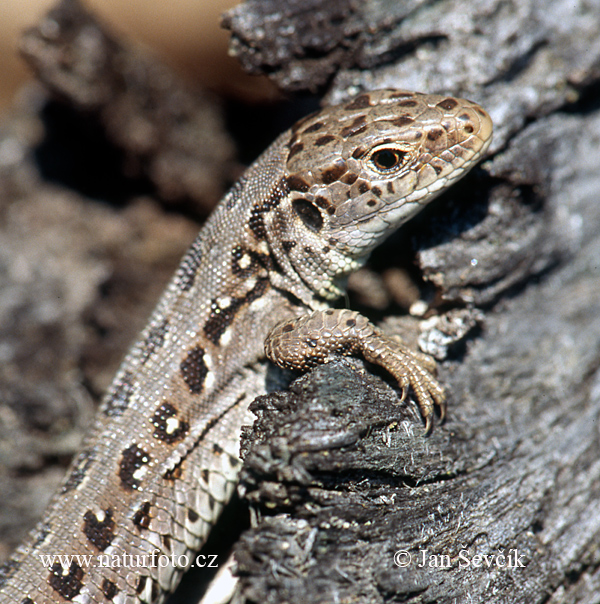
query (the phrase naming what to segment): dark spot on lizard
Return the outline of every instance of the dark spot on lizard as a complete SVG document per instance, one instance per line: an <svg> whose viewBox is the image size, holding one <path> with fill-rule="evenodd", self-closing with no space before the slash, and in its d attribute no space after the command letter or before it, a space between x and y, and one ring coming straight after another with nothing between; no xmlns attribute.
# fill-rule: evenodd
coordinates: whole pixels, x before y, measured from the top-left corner
<svg viewBox="0 0 600 604"><path fill-rule="evenodd" d="M361 134L366 131L367 127L368 126L364 125L363 126L354 130L349 134L348 134L347 138L350 138Z"/></svg>
<svg viewBox="0 0 600 604"><path fill-rule="evenodd" d="M227 306L221 307L216 299L211 302L211 312L206 322L203 330L207 338L213 343L218 345L220 338L229 326L231 325L240 309L260 297L266 292L269 282L268 278L263 278L257 280L253 288L244 297L231 297Z"/></svg>
<svg viewBox="0 0 600 604"><path fill-rule="evenodd" d="M437 107L439 107L445 110L451 110L455 108L458 104L456 100L452 98L447 98L442 101L438 103L437 102Z"/></svg>
<svg viewBox="0 0 600 604"><path fill-rule="evenodd" d="M135 513L133 517L133 523L140 531L149 528L151 519L150 512L151 506L150 502L146 501L141 505Z"/></svg>
<svg viewBox="0 0 600 604"><path fill-rule="evenodd" d="M118 417L127 409L131 401L131 398L134 392L133 380L133 376L131 372L126 372L119 381L109 397L106 401L102 409L105 416L112 417Z"/></svg>
<svg viewBox="0 0 600 604"><path fill-rule="evenodd" d="M326 209L331 205L329 200L323 196L317 196L315 199L315 204L319 207L323 209Z"/></svg>
<svg viewBox="0 0 600 604"><path fill-rule="evenodd" d="M22 600L21 600L20 604L37 604L31 598L27 597Z"/></svg>
<svg viewBox="0 0 600 604"><path fill-rule="evenodd" d="M388 182L387 185L387 189L388 193L392 194L394 193L394 189L393 184L392 182Z"/></svg>
<svg viewBox="0 0 600 604"><path fill-rule="evenodd" d="M260 253L237 244L232 251L232 259L231 268L234 275L241 278L245 278L258 272L262 269L265 277L271 267L271 258L269 255Z"/></svg>
<svg viewBox="0 0 600 604"><path fill-rule="evenodd" d="M368 200L366 205L370 207L373 207L377 205L377 201L373 199L369 199L371 200Z"/></svg>
<svg viewBox="0 0 600 604"><path fill-rule="evenodd" d="M314 232L319 232L323 225L323 218L317 207L312 203L303 199L297 199L292 202L292 207L294 211L308 229Z"/></svg>
<svg viewBox="0 0 600 604"><path fill-rule="evenodd" d="M21 565L20 561L12 559L0 566L0 587L2 587L19 568Z"/></svg>
<svg viewBox="0 0 600 604"><path fill-rule="evenodd" d="M215 508L216 501L213 496L209 493L208 496L208 502L211 512L213 512Z"/></svg>
<svg viewBox="0 0 600 604"><path fill-rule="evenodd" d="M65 575L62 565L58 562L54 563L50 570L48 582L52 589L66 600L72 600L79 594L83 586L84 571L76 562L72 561L68 572Z"/></svg>
<svg viewBox="0 0 600 604"><path fill-rule="evenodd" d="M201 472L201 477L204 483L207 484L208 484L209 480L209 476L210 474L209 470L205 469L202 469Z"/></svg>
<svg viewBox="0 0 600 604"><path fill-rule="evenodd" d="M293 191L306 192L309 190L310 186L304 179L299 176L295 175L289 175L286 180L289 190Z"/></svg>
<svg viewBox="0 0 600 604"><path fill-rule="evenodd" d="M364 156L367 151L367 149L363 147L359 146L353 151L352 156L355 159L359 159Z"/></svg>
<svg viewBox="0 0 600 604"><path fill-rule="evenodd" d="M147 452L136 444L133 444L123 451L119 467L119 476L122 486L127 490L134 490L139 488L140 484L140 480L134 476L137 470L150 462L150 458Z"/></svg>
<svg viewBox="0 0 600 604"><path fill-rule="evenodd" d="M33 546L35 548L44 543L47 538L51 533L51 526L47 523L43 523L38 525L37 525L34 531L35 538Z"/></svg>
<svg viewBox="0 0 600 604"><path fill-rule="evenodd" d="M375 186L376 187L372 187L371 190L377 197L381 197L382 193L381 189L379 187Z"/></svg>
<svg viewBox="0 0 600 604"><path fill-rule="evenodd" d="M144 342L140 360L141 364L144 364L156 350L162 348L165 340L165 336L168 329L169 323L167 319L163 319L161 322L151 328Z"/></svg>
<svg viewBox="0 0 600 604"><path fill-rule="evenodd" d="M397 118L390 121L390 123L397 127L401 127L414 123L414 119L408 116L402 116Z"/></svg>
<svg viewBox="0 0 600 604"><path fill-rule="evenodd" d="M404 101L400 101L396 104L399 106L406 107L414 107L418 105L417 101L413 100L405 100Z"/></svg>
<svg viewBox="0 0 600 604"><path fill-rule="evenodd" d="M254 236L258 240L262 240L266 239L266 229L264 221L264 215L278 206L283 198L289 194L287 179L283 178L273 187L267 200L262 203L254 205L251 210L248 225Z"/></svg>
<svg viewBox="0 0 600 604"><path fill-rule="evenodd" d="M325 124L322 122L315 122L315 123L307 127L303 132L303 134L307 134L315 132L323 128Z"/></svg>
<svg viewBox="0 0 600 604"><path fill-rule="evenodd" d="M105 578L102 583L101 589L103 594L107 600L112 601L119 591L115 583Z"/></svg>
<svg viewBox="0 0 600 604"><path fill-rule="evenodd" d="M167 535L161 535L161 540L165 549L168 551L170 551L172 547L171 538Z"/></svg>
<svg viewBox="0 0 600 604"><path fill-rule="evenodd" d="M304 246L303 249L304 253L308 255L309 256L314 256L315 254L314 250L309 246Z"/></svg>
<svg viewBox="0 0 600 604"><path fill-rule="evenodd" d="M177 280L179 289L183 291L189 291L192 287L201 262L201 240L199 236L194 242L189 250L184 257L177 272Z"/></svg>
<svg viewBox="0 0 600 604"><path fill-rule="evenodd" d="M363 194L369 191L370 190L370 186L368 183L364 182L360 182L358 186L358 190L360 194Z"/></svg>
<svg viewBox="0 0 600 604"><path fill-rule="evenodd" d="M231 455L227 454L227 459L231 468L238 468L241 463L241 461L237 458Z"/></svg>
<svg viewBox="0 0 600 604"><path fill-rule="evenodd" d="M357 129L362 129L365 124L366 120L366 115L358 115L353 121L350 125L344 128L340 131L340 135L344 138L351 136L353 136Z"/></svg>
<svg viewBox="0 0 600 604"><path fill-rule="evenodd" d="M297 245L297 242L294 241L284 240L281 242L284 250L287 253Z"/></svg>
<svg viewBox="0 0 600 604"><path fill-rule="evenodd" d="M341 179L341 181L345 184L351 185L357 180L358 176L357 174L349 171L350 172L346 172Z"/></svg>
<svg viewBox="0 0 600 604"><path fill-rule="evenodd" d="M430 163L431 167L433 167L433 168L437 175L439 175L442 171L442 166L438 164Z"/></svg>
<svg viewBox="0 0 600 604"><path fill-rule="evenodd" d="M346 320L346 326L351 327L357 326L356 325L356 320L354 319L350 319Z"/></svg>
<svg viewBox="0 0 600 604"><path fill-rule="evenodd" d="M321 177L323 183L327 185L337 181L341 178L340 177L348 171L348 166L344 160L337 160L331 167L327 168L322 172Z"/></svg>
<svg viewBox="0 0 600 604"><path fill-rule="evenodd" d="M297 143L293 145L292 145L289 152L288 156L288 160L292 158L299 153L304 149L304 147L303 143Z"/></svg>
<svg viewBox="0 0 600 604"><path fill-rule="evenodd" d="M183 469L184 459L182 459L171 469L166 470L163 475L163 478L168 481L173 481L177 480L181 478L183 474Z"/></svg>
<svg viewBox="0 0 600 604"><path fill-rule="evenodd" d="M182 378L188 387L189 391L193 394L199 394L202 390L208 371L204 358L205 350L199 345L190 350L185 358L180 364L180 369Z"/></svg>
<svg viewBox="0 0 600 604"><path fill-rule="evenodd" d="M89 449L87 450L83 450L77 457L73 468L67 479L61 487L61 494L67 493L78 487L85 477L88 470L95 458L94 450Z"/></svg>
<svg viewBox="0 0 600 604"><path fill-rule="evenodd" d="M83 531L90 543L95 546L98 551L104 551L111 543L114 537L115 523L113 519L113 512L110 507L103 512L103 519L99 520L96 514L89 509L84 515Z"/></svg>
<svg viewBox="0 0 600 604"><path fill-rule="evenodd" d="M427 136L428 140L432 141L436 141L437 140L443 135L443 131L440 129L432 129L428 131Z"/></svg>
<svg viewBox="0 0 600 604"><path fill-rule="evenodd" d="M155 428L153 436L158 439L169 444L174 443L184 438L189 428L189 422L177 419L177 410L170 402L163 402L156 410L150 421Z"/></svg>
<svg viewBox="0 0 600 604"><path fill-rule="evenodd" d="M324 146L337 139L336 138L336 137L332 135L325 135L323 136L318 138L315 142L315 146Z"/></svg>
<svg viewBox="0 0 600 604"><path fill-rule="evenodd" d="M195 523L197 522L200 517L196 511L189 507L188 506L187 512L187 516L190 522Z"/></svg>
<svg viewBox="0 0 600 604"><path fill-rule="evenodd" d="M328 246L324 246L321 251L321 253L325 255L329 253L330 251L330 247Z"/></svg>
<svg viewBox="0 0 600 604"><path fill-rule="evenodd" d="M368 94L362 94L357 96L354 100L344 106L344 109L349 111L359 109L363 109L367 108L371 106L370 98Z"/></svg>
<svg viewBox="0 0 600 604"><path fill-rule="evenodd" d="M145 587L148 577L144 575L140 576L135 589L137 594L141 594Z"/></svg>

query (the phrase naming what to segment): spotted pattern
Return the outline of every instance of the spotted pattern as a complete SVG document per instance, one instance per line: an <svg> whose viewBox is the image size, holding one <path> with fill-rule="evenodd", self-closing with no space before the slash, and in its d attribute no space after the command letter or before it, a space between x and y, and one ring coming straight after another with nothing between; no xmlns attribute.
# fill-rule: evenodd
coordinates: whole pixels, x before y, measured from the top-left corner
<svg viewBox="0 0 600 604"><path fill-rule="evenodd" d="M240 309L249 304L256 299L264 295L269 285L269 278L262 278L257 280L253 288L244 297L231 297L225 301L213 299L211 302L211 311L203 329L204 333L209 340L216 345L218 345L223 334L233 322Z"/></svg>
<svg viewBox="0 0 600 604"><path fill-rule="evenodd" d="M35 602L30 598L27 597L22 600L21 600L20 604L35 604Z"/></svg>
<svg viewBox="0 0 600 604"><path fill-rule="evenodd" d="M171 469L169 469L163 474L163 478L168 481L172 481L179 480L183 474L183 469L184 461L183 459Z"/></svg>
<svg viewBox="0 0 600 604"><path fill-rule="evenodd" d="M260 253L240 245L233 247L232 256L231 269L234 276L244 279L259 272L263 272L266 277L271 266L271 259L269 255Z"/></svg>
<svg viewBox="0 0 600 604"><path fill-rule="evenodd" d="M98 514L94 513L89 509L84 516L83 531L90 543L99 551L104 551L111 543L114 538L115 523L113 519L113 511L111 507Z"/></svg>
<svg viewBox="0 0 600 604"><path fill-rule="evenodd" d="M106 401L103 408L103 413L109 417L117 417L123 414L124 412L130 405L134 391L133 376L131 372L126 372L116 386L116 387L110 396Z"/></svg>
<svg viewBox="0 0 600 604"><path fill-rule="evenodd" d="M77 488L82 482L95 458L94 450L86 449L81 452L77 457L73 468L67 479L61 487L61 494L65 494Z"/></svg>
<svg viewBox="0 0 600 604"><path fill-rule="evenodd" d="M371 106L371 100L369 94L363 94L358 96L352 101L344 106L344 110L351 111L359 109L365 109Z"/></svg>
<svg viewBox="0 0 600 604"><path fill-rule="evenodd" d="M51 526L47 523L43 523L38 525L35 529L35 539L33 547L37 547L44 543L44 542L51 533Z"/></svg>
<svg viewBox="0 0 600 604"><path fill-rule="evenodd" d="M205 351L202 347L198 345L190 350L180 365L180 369L182 378L188 387L189 391L193 394L201 394L206 377L209 371L204 359Z"/></svg>
<svg viewBox="0 0 600 604"><path fill-rule="evenodd" d="M143 345L140 361L143 365L151 357L154 352L162 348L169 325L168 319L163 319L160 323L151 328L147 336Z"/></svg>
<svg viewBox="0 0 600 604"><path fill-rule="evenodd" d="M184 438L189 428L189 422L177 418L177 409L171 403L163 402L156 410L150 421L155 428L153 436L158 439L169 444L172 444Z"/></svg>
<svg viewBox="0 0 600 604"><path fill-rule="evenodd" d="M197 238L183 259L177 272L178 289L184 292L188 291L192 288L201 263L201 242L200 238Z"/></svg>
<svg viewBox="0 0 600 604"><path fill-rule="evenodd" d="M274 187L269 197L265 202L254 205L251 210L248 225L256 240L266 240L267 236L266 231L266 227L264 221L264 215L279 206L283 198L289 194L289 190L286 179L281 179ZM291 150L288 157L292 155Z"/></svg>
<svg viewBox="0 0 600 604"><path fill-rule="evenodd" d="M151 518L150 513L151 506L150 502L146 501L141 505L135 513L133 517L133 522L136 527L141 530L143 529L147 529L150 525Z"/></svg>
<svg viewBox="0 0 600 604"><path fill-rule="evenodd" d="M121 460L119 466L119 476L122 487L128 490L135 490L139 489L142 474L139 470L146 466L150 461L149 454L136 444L133 444L123 451Z"/></svg>
<svg viewBox="0 0 600 604"><path fill-rule="evenodd" d="M79 594L83 586L84 571L74 560L70 566L69 571L65 573L61 564L57 562L50 569L50 573L48 579L48 583L53 590L66 600L72 600Z"/></svg>
<svg viewBox="0 0 600 604"><path fill-rule="evenodd" d="M142 575L141 577L140 575L138 582L136 586L136 593L141 594L145 587L148 577L144 575Z"/></svg>
<svg viewBox="0 0 600 604"><path fill-rule="evenodd" d="M101 589L104 596L107 600L112 601L119 592L119 591L115 583L105 578L102 583Z"/></svg>
<svg viewBox="0 0 600 604"><path fill-rule="evenodd" d="M327 185L329 185L341 179L341 178L348 170L348 165L343 159L339 159L334 162L334 164L324 170L321 175L321 182Z"/></svg>
<svg viewBox="0 0 600 604"><path fill-rule="evenodd" d="M13 574L18 570L20 566L20 561L12 559L0 566L0 589L4 585Z"/></svg>

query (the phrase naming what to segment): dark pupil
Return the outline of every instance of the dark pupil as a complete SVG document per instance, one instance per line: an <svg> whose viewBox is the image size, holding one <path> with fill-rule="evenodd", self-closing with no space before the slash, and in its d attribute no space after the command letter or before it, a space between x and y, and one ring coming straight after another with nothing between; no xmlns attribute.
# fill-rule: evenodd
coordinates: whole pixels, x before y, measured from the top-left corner
<svg viewBox="0 0 600 604"><path fill-rule="evenodd" d="M396 167L399 163L401 159L401 153L397 151L387 150L383 150L376 152L373 156L373 161L376 166L380 169L387 170Z"/></svg>

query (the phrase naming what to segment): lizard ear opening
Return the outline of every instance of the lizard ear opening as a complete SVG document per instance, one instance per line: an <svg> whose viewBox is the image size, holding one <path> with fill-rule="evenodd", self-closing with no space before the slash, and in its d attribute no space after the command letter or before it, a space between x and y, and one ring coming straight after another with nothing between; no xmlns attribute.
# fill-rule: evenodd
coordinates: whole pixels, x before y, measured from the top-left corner
<svg viewBox="0 0 600 604"><path fill-rule="evenodd" d="M292 206L294 211L308 229L316 233L320 231L323 225L323 218L319 209L312 203L304 199L297 199L292 202Z"/></svg>

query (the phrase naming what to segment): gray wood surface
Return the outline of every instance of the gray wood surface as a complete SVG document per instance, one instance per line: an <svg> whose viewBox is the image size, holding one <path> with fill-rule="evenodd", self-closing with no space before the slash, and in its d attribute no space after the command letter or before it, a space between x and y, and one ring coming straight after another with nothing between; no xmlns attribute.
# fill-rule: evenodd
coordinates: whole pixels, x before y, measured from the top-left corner
<svg viewBox="0 0 600 604"><path fill-rule="evenodd" d="M422 342L441 361L439 375L449 394L448 421L424 440L420 420L411 405L400 405L389 378L358 361L343 361L303 376L289 392L256 402L260 420L245 442L247 457L243 488L260 521L237 544L242 600L270 602L599 602L600 380L600 5L599 1L374 1L258 0L243 3L225 18L236 54L248 69L269 74L281 89L291 94L311 92L332 103L366 88L395 87L465 96L481 103L495 119L495 136L488 160L385 245L353 287L353 303L390 328ZM72 0L62 3L63 36L49 42L29 33L22 49L59 103L40 88L28 90L0 130L0 559L4 559L40 514L76 447L102 391L197 228L193 216L219 195L232 172L231 151L217 107L208 108L153 60L131 52L110 34L96 34L97 45L87 45L77 23L98 27ZM392 319L402 311L386 276L399 265L416 278L419 293L444 319L420 331L416 318ZM516 550L525 567L469 566L462 560ZM395 552L407 551L413 559L402 569L393 562ZM383 291L384 303L374 301L377 287ZM199 133L208 115L207 138ZM179 594L172 601L192 601Z"/></svg>

